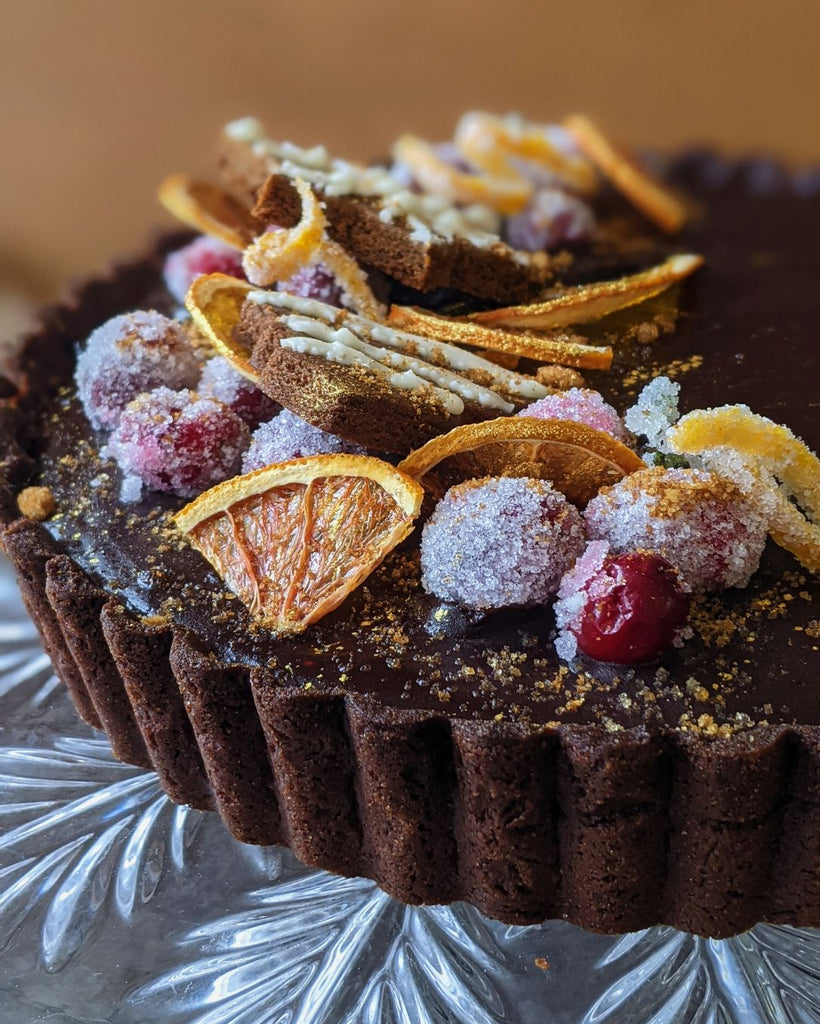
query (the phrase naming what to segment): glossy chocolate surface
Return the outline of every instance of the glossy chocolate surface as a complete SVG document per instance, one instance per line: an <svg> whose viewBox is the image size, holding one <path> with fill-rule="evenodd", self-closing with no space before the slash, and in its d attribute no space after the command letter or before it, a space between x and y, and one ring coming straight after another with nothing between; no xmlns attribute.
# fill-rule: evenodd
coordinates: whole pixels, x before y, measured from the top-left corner
<svg viewBox="0 0 820 1024"><path fill-rule="evenodd" d="M420 590L413 547L400 550L336 611L298 637L278 638L254 626L239 601L231 597L209 565L168 527L163 514L185 503L154 494L134 506L118 502L119 470L98 458L105 437L92 432L73 395L70 380L58 394L44 399L44 445L38 481L52 488L59 513L44 524L86 571L141 616L167 616L196 633L206 647L225 660L272 667L284 682L370 693L392 706L432 709L456 717L682 727L707 733L724 724L731 729L755 722L814 724L820 722L817 681L820 676L820 583L771 544L750 587L711 598L695 612L695 637L657 664L631 669L582 660L573 672L555 657L551 610L512 611L481 617L438 602ZM738 402L789 426L815 449L820 445L820 406L817 287L820 276L820 195L804 196L779 174L698 159L678 163L673 174L698 202L700 213L679 247L705 254L707 265L681 290L678 326L650 345L621 342L611 374L587 373L588 384L603 391L622 412L647 380L664 371L679 376L683 410ZM132 308L159 304L156 291L134 297Z"/></svg>

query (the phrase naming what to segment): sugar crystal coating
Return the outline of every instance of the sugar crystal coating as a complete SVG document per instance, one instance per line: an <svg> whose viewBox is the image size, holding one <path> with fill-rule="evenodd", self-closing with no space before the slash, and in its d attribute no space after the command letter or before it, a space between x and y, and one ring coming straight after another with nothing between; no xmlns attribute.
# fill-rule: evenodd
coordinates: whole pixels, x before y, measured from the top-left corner
<svg viewBox="0 0 820 1024"><path fill-rule="evenodd" d="M212 398L202 398L190 390L174 391L164 386L135 398L126 408L102 455L114 459L124 474L123 496L135 496L135 477L152 490L168 491L183 497L191 497L236 474L239 470L242 454L249 443L249 432L245 423L226 406Z"/></svg>
<svg viewBox="0 0 820 1024"><path fill-rule="evenodd" d="M707 591L746 586L757 567L765 544L769 525L767 509L733 482L719 475L696 469L670 469L654 468L639 471L604 489L587 506L585 517L590 538L608 541L614 552L644 550L659 554L672 564L695 591Z"/></svg>
<svg viewBox="0 0 820 1024"><path fill-rule="evenodd" d="M178 302L183 303L187 292L192 282L201 274L222 273L235 277L244 278L240 253L219 239L202 235L184 247L169 254L166 258L163 274L166 286L171 294Z"/></svg>
<svg viewBox="0 0 820 1024"><path fill-rule="evenodd" d="M345 440L311 425L288 410L284 409L270 421L261 424L254 432L243 460L243 472L249 472L271 464L314 455L342 453L366 454L366 449L359 445Z"/></svg>
<svg viewBox="0 0 820 1024"><path fill-rule="evenodd" d="M579 198L559 188L548 187L536 189L527 207L522 212L508 218L505 224L504 235L506 241L514 248L532 252L555 249L563 245L582 242L590 236L595 226L595 216L589 205Z"/></svg>
<svg viewBox="0 0 820 1024"><path fill-rule="evenodd" d="M262 422L270 419L276 414L280 407L251 381L235 370L228 360L220 356L208 360L204 365L197 390L202 397L214 398L230 408L253 429Z"/></svg>
<svg viewBox="0 0 820 1024"><path fill-rule="evenodd" d="M113 428L127 404L140 394L162 385L174 388L192 387L198 379L200 366L197 356L177 323L154 311L138 311L114 317L92 332L77 361L75 375L78 395L88 418L95 427Z"/></svg>
<svg viewBox="0 0 820 1024"><path fill-rule="evenodd" d="M667 377L661 376L654 379L642 389L635 405L627 410L624 419L627 428L637 436L647 437L647 442L650 447L659 451L666 451L665 436L668 429L679 417L678 403L681 386Z"/></svg>
<svg viewBox="0 0 820 1024"><path fill-rule="evenodd" d="M629 436L617 411L603 399L599 392L590 389L574 387L560 393L548 395L526 407L518 413L519 416L546 419L554 418L584 423L591 427L605 432L623 442L628 442Z"/></svg>
<svg viewBox="0 0 820 1024"><path fill-rule="evenodd" d="M321 262L307 265L286 281L278 282L276 286L277 290L282 291L304 298L317 300L330 305L341 307L343 303L343 289L334 277Z"/></svg>
<svg viewBox="0 0 820 1024"><path fill-rule="evenodd" d="M479 609L495 609L517 605L534 605L547 602L556 591L562 576L584 549L585 533L580 513L549 482L525 478L502 478L469 481L449 489L424 527L421 544L422 584L426 590L442 600L457 602Z"/></svg>

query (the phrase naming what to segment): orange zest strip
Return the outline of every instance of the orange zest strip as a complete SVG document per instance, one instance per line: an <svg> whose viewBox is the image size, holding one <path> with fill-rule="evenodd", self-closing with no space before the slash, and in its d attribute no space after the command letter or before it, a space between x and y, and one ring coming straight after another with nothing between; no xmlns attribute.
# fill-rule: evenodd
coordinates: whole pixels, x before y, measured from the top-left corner
<svg viewBox="0 0 820 1024"><path fill-rule="evenodd" d="M163 206L179 220L203 233L216 237L237 250L242 250L259 233L260 225L250 212L228 193L217 186L195 180L183 174L176 174L165 179L159 187L158 197Z"/></svg>
<svg viewBox="0 0 820 1024"><path fill-rule="evenodd" d="M202 494L173 517L173 522L211 563L231 591L240 598L260 624L279 633L300 631L338 606L410 532L422 505L423 487L388 463L369 456L323 455L276 464L224 482Z"/></svg>
<svg viewBox="0 0 820 1024"><path fill-rule="evenodd" d="M674 233L680 230L687 218L687 212L682 203L667 189L619 152L586 115L571 115L565 119L564 126L571 134L582 151L627 199L651 220L667 233Z"/></svg>
<svg viewBox="0 0 820 1024"><path fill-rule="evenodd" d="M541 362L552 363L579 368L609 370L614 355L610 346L594 346L577 340L571 335L537 335L530 333L506 331L459 319L448 318L410 307L392 306L388 315L388 324L437 340L457 343L528 358Z"/></svg>
<svg viewBox="0 0 820 1024"><path fill-rule="evenodd" d="M242 308L248 293L255 288L249 282L219 273L206 275L202 275L193 281L185 298L185 304L196 325L219 353L228 360L237 371L255 383L260 379L250 360L250 353L234 339L233 330L239 321Z"/></svg>
<svg viewBox="0 0 820 1024"><path fill-rule="evenodd" d="M468 315L463 320L491 327L532 328L540 330L562 328L573 324L586 323L642 302L662 292L675 283L687 277L700 267L704 261L700 255L681 254L672 256L663 263L647 270L612 281L599 282L570 288L555 297L534 304L496 309Z"/></svg>
<svg viewBox="0 0 820 1024"><path fill-rule="evenodd" d="M497 419L461 426L428 442L401 462L398 468L436 492L459 480L487 476L528 476L549 480L573 502L583 506L604 486L615 482L646 466L636 453L606 433L583 424L564 420L523 417L502 417ZM439 466L449 461L457 476L443 484L438 475Z"/></svg>

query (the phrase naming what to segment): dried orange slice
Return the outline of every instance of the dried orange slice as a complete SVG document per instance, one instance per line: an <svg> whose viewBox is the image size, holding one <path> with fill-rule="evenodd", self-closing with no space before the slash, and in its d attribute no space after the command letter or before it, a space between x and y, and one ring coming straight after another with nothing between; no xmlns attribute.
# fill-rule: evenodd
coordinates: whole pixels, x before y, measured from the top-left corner
<svg viewBox="0 0 820 1024"><path fill-rule="evenodd" d="M651 220L668 233L675 233L682 227L687 218L686 209L673 194L616 149L597 127L585 115L572 115L565 119L564 126L571 134L582 151L599 169L623 195Z"/></svg>
<svg viewBox="0 0 820 1024"><path fill-rule="evenodd" d="M237 342L233 335L233 330L240 318L242 307L249 292L254 290L254 286L245 281L220 273L214 273L197 277L191 285L185 299L185 304L199 330L207 337L217 351L229 361L238 372L254 382L258 382L258 373L250 362L250 353Z"/></svg>
<svg viewBox="0 0 820 1024"><path fill-rule="evenodd" d="M500 174L464 172L441 159L430 144L413 135L404 134L394 143L393 150L394 159L410 167L415 178L425 191L438 195L452 203L475 203L487 205L504 215L519 213L527 204L533 191L532 185L516 172L502 166Z"/></svg>
<svg viewBox="0 0 820 1024"><path fill-rule="evenodd" d="M399 464L400 470L423 483L436 496L459 481L487 476L531 477L548 480L571 501L583 507L603 486L616 482L629 474L645 467L643 461L630 449L606 433L583 424L564 420L521 417L502 417L497 419L461 426L426 443Z"/></svg>
<svg viewBox="0 0 820 1024"><path fill-rule="evenodd" d="M714 472L721 472L728 452L739 455L748 469L768 487L768 495L774 499L774 510L769 531L775 542L791 552L810 571L820 573L820 459L787 427L755 413L742 404L690 412L668 431L666 441L672 451L688 455L699 455Z"/></svg>
<svg viewBox="0 0 820 1024"><path fill-rule="evenodd" d="M448 341L551 363L580 368L609 370L614 355L610 346L595 346L587 344L568 334L538 335L530 333L506 331L458 319L448 318L411 307L391 306L388 317L388 323L439 341Z"/></svg>
<svg viewBox="0 0 820 1024"><path fill-rule="evenodd" d="M175 524L208 559L224 581L264 626L278 632L298 632L337 607L382 561L389 552L409 534L421 507L423 490L412 478L376 457L350 455L321 455L274 465L229 480L206 491L173 517Z"/></svg>
<svg viewBox="0 0 820 1024"><path fill-rule="evenodd" d="M557 146L544 127L526 122L516 117L500 117L480 112L469 112L461 118L454 136L455 143L467 160L487 173L500 177L518 172L511 162L511 157L532 164L551 172L561 178L577 191L587 194L595 192L598 182L596 171L586 158L568 153Z"/></svg>
<svg viewBox="0 0 820 1024"><path fill-rule="evenodd" d="M465 317L466 321L492 327L533 328L540 330L557 329L573 324L586 323L642 302L660 293L697 270L704 262L702 256L691 254L679 254L670 257L661 264L641 272L612 281L599 282L568 288L562 293L538 303L479 312Z"/></svg>
<svg viewBox="0 0 820 1024"><path fill-rule="evenodd" d="M206 234L217 237L237 250L242 250L260 232L260 225L251 212L229 194L217 186L194 180L182 173L166 178L159 187L158 198L167 210L184 223Z"/></svg>

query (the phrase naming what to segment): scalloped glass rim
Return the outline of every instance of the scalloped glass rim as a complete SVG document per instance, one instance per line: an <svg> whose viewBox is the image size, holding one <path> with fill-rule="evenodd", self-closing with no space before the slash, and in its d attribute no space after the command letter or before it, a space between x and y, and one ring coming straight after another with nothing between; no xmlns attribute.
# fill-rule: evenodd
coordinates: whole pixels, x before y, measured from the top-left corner
<svg viewBox="0 0 820 1024"><path fill-rule="evenodd" d="M394 902L368 880L340 878L302 866L287 850L249 847L232 840L215 816L175 806L164 797L153 774L116 762L106 741L79 720L54 676L16 591L8 564L0 561L0 1020L5 1024L137 1024L154 1019L170 1024L399 1024L478 1024L555 1022L559 1024L616 1024L652 1020L653 1024L820 1021L820 931L763 925L735 939L712 942L662 927L620 937L595 935L559 921L532 927L505 927L468 906L413 908Z"/></svg>

